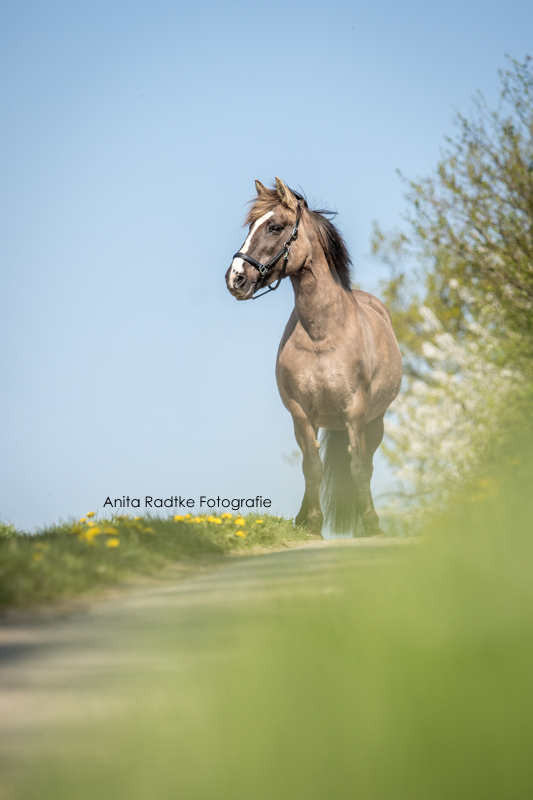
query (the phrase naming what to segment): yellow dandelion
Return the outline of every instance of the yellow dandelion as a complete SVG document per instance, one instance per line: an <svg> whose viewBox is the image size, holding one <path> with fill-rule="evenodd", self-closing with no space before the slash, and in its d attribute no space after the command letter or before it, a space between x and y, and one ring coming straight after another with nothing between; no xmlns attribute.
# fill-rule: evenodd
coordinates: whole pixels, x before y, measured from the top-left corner
<svg viewBox="0 0 533 800"><path fill-rule="evenodd" d="M91 511L89 512L88 512L86 516L90 518L91 518L95 516L95 512Z"/></svg>
<svg viewBox="0 0 533 800"><path fill-rule="evenodd" d="M222 520L219 518L211 515L207 517L207 521L210 523L219 524L221 524Z"/></svg>
<svg viewBox="0 0 533 800"><path fill-rule="evenodd" d="M263 524L263 519L259 519L255 521L255 524Z"/></svg>
<svg viewBox="0 0 533 800"><path fill-rule="evenodd" d="M82 517L84 518L80 518L79 522L81 523L85 523L87 521L86 517Z"/></svg>
<svg viewBox="0 0 533 800"><path fill-rule="evenodd" d="M232 519L233 517L232 513L231 513L226 512L221 515L221 519Z"/></svg>
<svg viewBox="0 0 533 800"><path fill-rule="evenodd" d="M105 534L112 535L116 534L116 528L115 528L112 526L107 526L103 528L102 529Z"/></svg>
<svg viewBox="0 0 533 800"><path fill-rule="evenodd" d="M115 548L119 546L120 542L119 538L114 537L107 540L106 545L109 548Z"/></svg>
<svg viewBox="0 0 533 800"><path fill-rule="evenodd" d="M140 516L136 516L135 518L134 516L134 521L137 521L141 519L141 517Z"/></svg>
<svg viewBox="0 0 533 800"><path fill-rule="evenodd" d="M235 530L235 535L244 539L245 537L246 539L246 531L242 530L237 530L236 532Z"/></svg>
<svg viewBox="0 0 533 800"><path fill-rule="evenodd" d="M182 521L186 518L182 515L175 515L173 518L174 521L177 522Z"/></svg>
<svg viewBox="0 0 533 800"><path fill-rule="evenodd" d="M239 526L243 526L245 525L245 521L244 518L240 517L234 520L235 524Z"/></svg>
<svg viewBox="0 0 533 800"><path fill-rule="evenodd" d="M86 543L87 545L92 546L96 546L96 542L92 536L88 535L80 535L79 540Z"/></svg>
<svg viewBox="0 0 533 800"><path fill-rule="evenodd" d="M84 530L78 537L80 541L84 541L90 545L95 545L96 543L94 540L102 531L99 526L94 525L89 528Z"/></svg>
<svg viewBox="0 0 533 800"><path fill-rule="evenodd" d="M192 517L193 516L189 513L188 512L185 516L185 519L191 519Z"/></svg>
<svg viewBox="0 0 533 800"><path fill-rule="evenodd" d="M203 517L198 516L196 517L194 517L193 520L194 522L199 523L203 521L202 518Z"/></svg>

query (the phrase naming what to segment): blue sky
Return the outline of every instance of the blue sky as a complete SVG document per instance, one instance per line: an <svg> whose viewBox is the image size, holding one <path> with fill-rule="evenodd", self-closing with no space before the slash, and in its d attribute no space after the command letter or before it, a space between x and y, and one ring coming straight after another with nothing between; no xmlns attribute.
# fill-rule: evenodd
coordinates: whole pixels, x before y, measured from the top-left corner
<svg viewBox="0 0 533 800"><path fill-rule="evenodd" d="M291 516L297 512L304 484L299 469L283 460L295 447L291 420L276 392L274 365L278 343L293 304L290 283L258 303L237 303L225 289L224 272L245 237L240 226L257 177L266 184L277 175L318 203L338 210L337 222L350 246L357 282L371 291L383 273L367 256L373 219L388 227L401 224L405 205L397 167L409 178L431 173L452 124L453 107L469 112L471 95L479 88L494 102L505 52L520 58L533 51L533 5L529 2L373 2L215 3L17 0L0 6L0 70L2 86L0 173L1 355L0 518L28 529L102 507L107 496L269 496L276 511ZM392 477L380 459L373 483L378 493Z"/></svg>

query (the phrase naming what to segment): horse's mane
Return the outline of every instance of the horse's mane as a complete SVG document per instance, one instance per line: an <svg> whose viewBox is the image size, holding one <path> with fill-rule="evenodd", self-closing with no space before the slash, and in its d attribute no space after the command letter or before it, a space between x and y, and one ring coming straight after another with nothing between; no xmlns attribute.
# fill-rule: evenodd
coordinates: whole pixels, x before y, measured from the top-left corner
<svg viewBox="0 0 533 800"><path fill-rule="evenodd" d="M302 208L302 215L316 232L330 268L336 270L342 285L347 289L351 289L351 260L344 240L340 232L328 217L337 213L322 209L310 209L305 198L301 195L292 191L299 201ZM273 210L281 201L275 189L265 189L260 196L251 201L249 210L244 225L250 225L266 213Z"/></svg>

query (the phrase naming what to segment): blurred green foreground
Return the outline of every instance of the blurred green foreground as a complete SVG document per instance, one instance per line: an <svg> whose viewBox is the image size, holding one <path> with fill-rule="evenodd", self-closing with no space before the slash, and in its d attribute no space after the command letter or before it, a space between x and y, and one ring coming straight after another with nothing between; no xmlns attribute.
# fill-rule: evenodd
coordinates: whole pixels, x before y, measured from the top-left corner
<svg viewBox="0 0 533 800"><path fill-rule="evenodd" d="M216 800L251 800L341 798L408 800L527 798L533 796L533 475L530 458L508 459L498 480L479 481L448 516L434 525L421 541L393 546L356 544L278 553L234 564L183 585L179 595L152 592L150 602L132 601L92 626L99 634L85 640L89 656L76 660L76 647L70 649L68 680L55 673L62 690L71 691L70 712L54 722L51 718L6 732L1 740L4 797L46 800ZM80 619L80 639L87 624Z"/></svg>

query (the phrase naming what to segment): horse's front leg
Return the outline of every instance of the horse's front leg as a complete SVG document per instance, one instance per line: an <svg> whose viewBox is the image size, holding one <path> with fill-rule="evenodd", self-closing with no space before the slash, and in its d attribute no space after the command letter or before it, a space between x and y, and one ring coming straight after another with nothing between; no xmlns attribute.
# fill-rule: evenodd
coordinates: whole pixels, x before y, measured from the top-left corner
<svg viewBox="0 0 533 800"><path fill-rule="evenodd" d="M305 492L300 510L295 519L296 525L305 525L312 533L322 536L323 515L320 504L320 489L322 478L322 464L318 451L317 430L313 426L301 407L295 401L290 408L293 419L295 435L303 456L303 471L305 479Z"/></svg>
<svg viewBox="0 0 533 800"><path fill-rule="evenodd" d="M365 436L365 427L364 418L361 413L354 412L348 417L347 428L349 440L350 462L351 473L354 481L354 488L356 492L366 536L378 535L383 533L379 526L379 519L374 507L370 486L370 482L372 474L372 453L367 453L367 446Z"/></svg>

